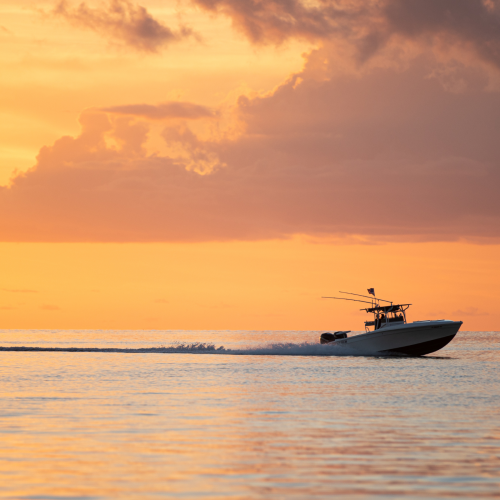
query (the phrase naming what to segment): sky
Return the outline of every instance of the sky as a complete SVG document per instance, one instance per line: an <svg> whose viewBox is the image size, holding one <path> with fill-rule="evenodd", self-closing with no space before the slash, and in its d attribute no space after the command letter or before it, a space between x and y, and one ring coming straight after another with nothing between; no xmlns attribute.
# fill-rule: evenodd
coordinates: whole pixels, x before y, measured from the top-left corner
<svg viewBox="0 0 500 500"><path fill-rule="evenodd" d="M412 303L409 319L462 319L465 330L499 330L500 225L500 0L155 0L53 1L1 0L0 5L0 253L0 328L17 328L362 330L364 316L353 304L320 299L343 290L364 294L372 286L381 298Z"/></svg>

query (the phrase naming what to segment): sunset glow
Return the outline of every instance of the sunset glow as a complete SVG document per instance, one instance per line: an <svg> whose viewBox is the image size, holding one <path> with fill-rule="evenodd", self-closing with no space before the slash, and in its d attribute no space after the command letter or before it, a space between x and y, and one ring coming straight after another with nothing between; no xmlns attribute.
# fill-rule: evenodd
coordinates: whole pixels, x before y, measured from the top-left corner
<svg viewBox="0 0 500 500"><path fill-rule="evenodd" d="M0 114L0 258L0 328L189 329L363 329L359 308L320 299L343 289L363 293L374 286L381 297L413 303L413 319L447 318L464 321L464 330L497 330L500 271L500 4L494 0L451 3L443 0L241 2L237 0L127 1L4 1L0 7Z"/></svg>

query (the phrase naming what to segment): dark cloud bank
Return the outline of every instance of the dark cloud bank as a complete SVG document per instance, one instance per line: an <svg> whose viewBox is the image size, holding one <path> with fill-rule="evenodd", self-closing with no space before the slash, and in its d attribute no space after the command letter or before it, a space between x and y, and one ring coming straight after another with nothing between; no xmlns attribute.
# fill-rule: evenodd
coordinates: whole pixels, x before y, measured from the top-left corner
<svg viewBox="0 0 500 500"><path fill-rule="evenodd" d="M425 38L448 38L450 43L466 45L483 59L498 66L500 62L500 4L497 0L322 0L314 4L297 0L191 0L192 3L210 12L230 17L235 28L243 33L254 44L278 44L292 38L301 38L311 40L346 40L356 46L362 61L370 57L395 37L406 39ZM90 29L105 37L115 40L140 51L157 52L164 47L194 34L187 26L174 30L155 18L142 6L126 0L112 0L98 7L92 7L84 2L75 5L67 0L61 0L56 6L53 13L78 27Z"/></svg>
<svg viewBox="0 0 500 500"><path fill-rule="evenodd" d="M403 39L427 38L427 42L445 39L448 44L460 44L472 50L481 58L495 65L500 66L500 2L495 0L324 0L312 5L298 0L191 0L209 11L221 13L230 17L236 29L240 30L254 43L281 43L290 38L347 40L357 47L361 62L370 57L396 37Z"/></svg>

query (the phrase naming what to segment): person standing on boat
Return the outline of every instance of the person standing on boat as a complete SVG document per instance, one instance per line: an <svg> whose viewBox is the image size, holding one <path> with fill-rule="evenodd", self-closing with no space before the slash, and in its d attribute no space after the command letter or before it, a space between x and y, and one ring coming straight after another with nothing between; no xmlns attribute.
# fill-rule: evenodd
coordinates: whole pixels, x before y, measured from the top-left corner
<svg viewBox="0 0 500 500"><path fill-rule="evenodd" d="M381 327L382 323L382 322L385 318L384 314L382 313L380 316L375 319L375 330L379 329Z"/></svg>
<svg viewBox="0 0 500 500"><path fill-rule="evenodd" d="M385 315L382 313L380 317L379 324L379 328L381 327L384 322L385 324Z"/></svg>

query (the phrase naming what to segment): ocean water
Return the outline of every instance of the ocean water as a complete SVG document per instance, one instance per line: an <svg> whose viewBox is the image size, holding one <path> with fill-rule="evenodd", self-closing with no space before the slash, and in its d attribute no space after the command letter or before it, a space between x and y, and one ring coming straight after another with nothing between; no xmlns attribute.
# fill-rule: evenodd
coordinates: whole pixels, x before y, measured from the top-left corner
<svg viewBox="0 0 500 500"><path fill-rule="evenodd" d="M433 355L420 358L355 356L331 347L318 345L319 332L175 331L82 331L0 330L0 379L0 497L16 499L154 499L163 498L204 499L333 498L500 498L500 332L460 332L451 344Z"/></svg>

